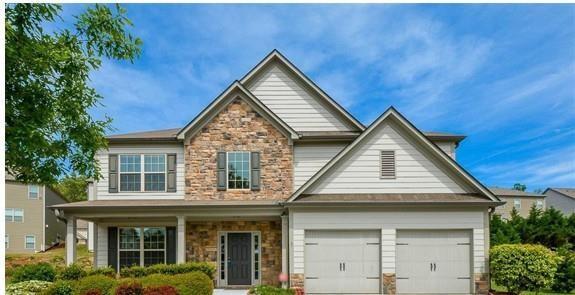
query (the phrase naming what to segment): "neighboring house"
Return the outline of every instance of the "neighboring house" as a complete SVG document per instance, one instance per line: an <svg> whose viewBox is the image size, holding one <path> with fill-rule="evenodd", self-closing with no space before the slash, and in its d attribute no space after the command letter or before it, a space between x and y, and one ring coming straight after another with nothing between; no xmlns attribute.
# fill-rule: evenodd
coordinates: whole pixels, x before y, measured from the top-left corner
<svg viewBox="0 0 575 295"><path fill-rule="evenodd" d="M548 188L544 191L544 195L546 195L547 204L549 208L552 207L559 210L564 214L569 215L575 213L575 188Z"/></svg>
<svg viewBox="0 0 575 295"><path fill-rule="evenodd" d="M77 220L77 243L80 244L84 245L88 245L88 222L84 220Z"/></svg>
<svg viewBox="0 0 575 295"><path fill-rule="evenodd" d="M502 218L508 219L514 207L521 217L527 217L532 206L535 206L544 211L546 207L546 202L545 195L532 192L526 192L517 190L500 188L495 187L490 189L500 200L506 202L506 204L498 207L494 210L496 214L500 214Z"/></svg>
<svg viewBox="0 0 575 295"><path fill-rule="evenodd" d="M278 285L278 274L289 273L289 285L304 287L307 293L469 293L488 294L489 211L503 202L454 161L456 149L463 136L441 133L423 133L392 107L366 128L277 51L273 51L241 80L234 82L187 125L182 128L110 136L108 149L96 155L105 177L89 187L89 201L54 206L68 218L68 240L75 236L75 219L81 218L94 223L95 263L97 267L111 266L117 269L125 266L206 261L216 265L215 283L218 287L266 284ZM75 247L67 247L67 264L75 260Z"/></svg>
<svg viewBox="0 0 575 295"><path fill-rule="evenodd" d="M58 219L54 211L49 208L49 206L67 203L57 192L46 186L31 184L24 184L15 180L8 174L5 181L5 245L6 253L32 253L46 250L52 246L57 244L64 239L66 232L66 226L65 221Z"/></svg>

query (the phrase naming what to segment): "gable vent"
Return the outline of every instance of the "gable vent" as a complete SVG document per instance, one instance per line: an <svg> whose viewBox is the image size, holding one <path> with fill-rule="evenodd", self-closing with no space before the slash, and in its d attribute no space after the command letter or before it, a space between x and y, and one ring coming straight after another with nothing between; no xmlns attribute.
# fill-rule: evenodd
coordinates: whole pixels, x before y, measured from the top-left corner
<svg viewBox="0 0 575 295"><path fill-rule="evenodd" d="M381 151L380 158L380 177L383 178L395 178L396 176L395 165L395 151L391 151L387 150L389 151Z"/></svg>

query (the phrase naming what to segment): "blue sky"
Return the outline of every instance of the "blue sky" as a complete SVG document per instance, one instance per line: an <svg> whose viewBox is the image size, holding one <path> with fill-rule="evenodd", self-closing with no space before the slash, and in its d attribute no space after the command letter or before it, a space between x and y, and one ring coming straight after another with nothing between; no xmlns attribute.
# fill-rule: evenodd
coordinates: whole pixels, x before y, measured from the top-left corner
<svg viewBox="0 0 575 295"><path fill-rule="evenodd" d="M322 88L366 125L392 104L421 130L461 133L468 136L458 149L458 161L486 185L508 187L517 182L525 183L529 190L557 187L575 187L575 5L275 5L212 5L176 4L166 5L125 5L134 24L133 33L144 41L143 54L134 64L106 60L101 70L92 74L92 83L103 97L104 106L93 111L98 118L106 114L114 119L115 133L183 126L235 79L239 79L271 50L277 48ZM67 5L64 15L69 16L81 11L81 6Z"/></svg>

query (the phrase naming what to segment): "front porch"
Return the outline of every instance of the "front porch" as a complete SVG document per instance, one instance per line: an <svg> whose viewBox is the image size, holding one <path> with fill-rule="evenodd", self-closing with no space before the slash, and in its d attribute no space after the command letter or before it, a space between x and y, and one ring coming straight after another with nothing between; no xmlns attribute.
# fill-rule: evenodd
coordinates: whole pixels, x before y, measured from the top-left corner
<svg viewBox="0 0 575 295"><path fill-rule="evenodd" d="M132 265L145 266L160 263L208 262L215 266L214 283L215 287L246 287L263 284L280 286L279 277L280 273L288 273L288 222L281 206L275 203L256 201L233 202L227 201L213 201L207 202L175 200L169 202L171 206L146 206L146 201L142 201L130 208L125 207L127 201L106 201L105 206L102 202L94 201L82 202L81 206L60 206L56 208L67 219L66 250L66 264L72 264L76 258L75 236L76 232L76 220L81 218L94 223L94 267L111 266L117 270Z"/></svg>

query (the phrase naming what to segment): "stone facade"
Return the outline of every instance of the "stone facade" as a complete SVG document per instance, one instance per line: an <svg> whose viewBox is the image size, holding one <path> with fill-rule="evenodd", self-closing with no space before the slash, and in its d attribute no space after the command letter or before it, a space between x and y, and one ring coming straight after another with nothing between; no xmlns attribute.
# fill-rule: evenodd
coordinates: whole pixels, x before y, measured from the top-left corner
<svg viewBox="0 0 575 295"><path fill-rule="evenodd" d="M290 287L295 288L304 288L304 274L295 273L291 273L293 274L290 274Z"/></svg>
<svg viewBox="0 0 575 295"><path fill-rule="evenodd" d="M186 227L186 261L212 262L217 265L218 249L218 232L223 231L259 231L261 239L261 284L279 285L278 277L281 272L281 219L270 221L224 221L202 222L187 222ZM219 267L216 275L219 275Z"/></svg>
<svg viewBox="0 0 575 295"><path fill-rule="evenodd" d="M490 285L489 278L489 274L487 273L477 273L474 275L475 285L475 294L489 294Z"/></svg>
<svg viewBox="0 0 575 295"><path fill-rule="evenodd" d="M285 200L293 193L293 148L290 144L288 137L282 133L273 125L254 110L242 99L236 98L223 110L208 123L195 136L185 139L185 180L186 184L185 193L186 200ZM260 151L261 175L261 191L252 191L248 189L238 189L223 191L217 191L217 173L216 160L218 151Z"/></svg>
<svg viewBox="0 0 575 295"><path fill-rule="evenodd" d="M383 273L382 276L382 285L383 293L386 294L396 294L396 277L395 273Z"/></svg>

